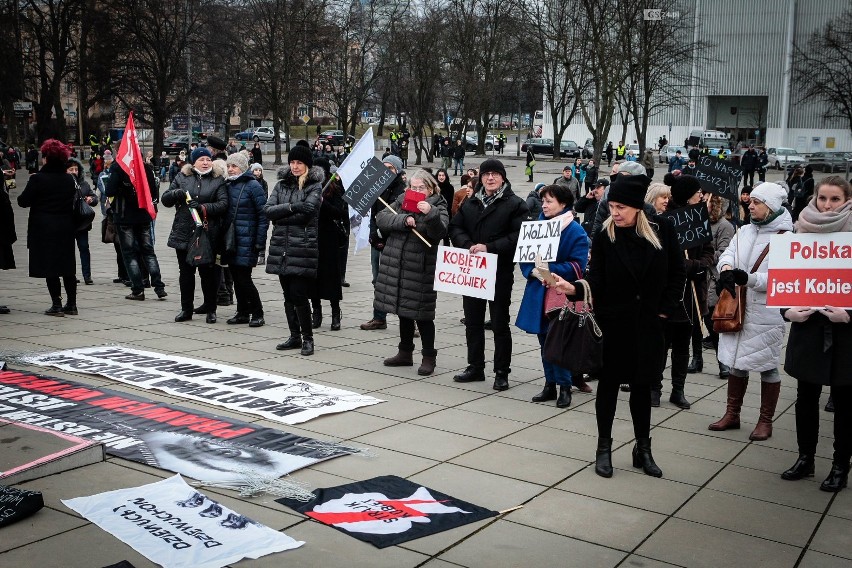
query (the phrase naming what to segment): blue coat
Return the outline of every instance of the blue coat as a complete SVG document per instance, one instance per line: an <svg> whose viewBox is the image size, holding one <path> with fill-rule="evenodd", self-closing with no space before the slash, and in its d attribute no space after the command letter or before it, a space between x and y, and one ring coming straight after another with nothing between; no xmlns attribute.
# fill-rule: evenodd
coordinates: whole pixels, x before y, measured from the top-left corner
<svg viewBox="0 0 852 568"><path fill-rule="evenodd" d="M582 276L588 260L589 240L585 231L575 218L561 233L559 246L556 257L556 261L548 263L550 271L571 282L578 279L571 261L578 265ZM527 281L526 286L515 325L524 331L537 334L546 332L549 324L544 314L544 305L546 288L532 273L535 263L519 263L521 271ZM538 219L545 220L543 212Z"/></svg>
<svg viewBox="0 0 852 568"><path fill-rule="evenodd" d="M586 170L582 167L577 167L575 163L574 165L571 165L572 174L574 178L578 180L580 184L584 183L587 174Z"/></svg>
<svg viewBox="0 0 852 568"><path fill-rule="evenodd" d="M246 172L236 179L228 182L228 189L229 207L226 216L227 223L233 219L237 246L236 255L229 261L229 265L252 267L256 265L259 251L265 250L269 221L264 212L267 199L265 190L250 172Z"/></svg>

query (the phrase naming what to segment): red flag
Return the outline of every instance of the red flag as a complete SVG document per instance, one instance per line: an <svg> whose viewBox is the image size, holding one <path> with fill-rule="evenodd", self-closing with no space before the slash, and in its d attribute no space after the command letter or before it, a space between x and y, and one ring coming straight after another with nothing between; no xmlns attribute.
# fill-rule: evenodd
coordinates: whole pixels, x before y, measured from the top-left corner
<svg viewBox="0 0 852 568"><path fill-rule="evenodd" d="M147 210L152 220L156 219L156 211L154 207L142 156L139 146L132 111L129 114L125 130L117 153L116 160L119 165L127 174L136 190L139 208Z"/></svg>

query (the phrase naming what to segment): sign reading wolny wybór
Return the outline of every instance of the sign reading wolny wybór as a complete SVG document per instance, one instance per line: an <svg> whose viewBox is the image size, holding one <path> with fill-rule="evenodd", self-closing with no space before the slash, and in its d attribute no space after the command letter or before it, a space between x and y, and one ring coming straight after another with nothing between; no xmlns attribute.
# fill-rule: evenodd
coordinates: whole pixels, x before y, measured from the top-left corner
<svg viewBox="0 0 852 568"><path fill-rule="evenodd" d="M743 175L742 169L736 164L729 160L720 160L715 157L702 154L697 158L695 176L700 183L703 190L727 199L736 200L738 196L737 191Z"/></svg>
<svg viewBox="0 0 852 568"><path fill-rule="evenodd" d="M662 213L660 216L669 219L674 225L681 248L685 250L711 242L712 234L707 206L703 201L695 204Z"/></svg>
<svg viewBox="0 0 852 568"><path fill-rule="evenodd" d="M772 235L768 258L767 307L797 307L802 306L820 309L829 306L852 310L852 233L845 232L831 233L787 233Z"/></svg>

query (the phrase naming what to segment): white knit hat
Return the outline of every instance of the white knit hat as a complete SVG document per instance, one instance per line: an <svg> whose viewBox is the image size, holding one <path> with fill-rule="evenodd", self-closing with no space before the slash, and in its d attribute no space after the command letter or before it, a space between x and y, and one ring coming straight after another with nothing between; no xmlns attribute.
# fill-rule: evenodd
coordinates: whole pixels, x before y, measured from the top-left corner
<svg viewBox="0 0 852 568"><path fill-rule="evenodd" d="M773 212L779 211L787 198L787 192L780 184L769 182L764 182L755 187L750 194L751 199L761 201Z"/></svg>

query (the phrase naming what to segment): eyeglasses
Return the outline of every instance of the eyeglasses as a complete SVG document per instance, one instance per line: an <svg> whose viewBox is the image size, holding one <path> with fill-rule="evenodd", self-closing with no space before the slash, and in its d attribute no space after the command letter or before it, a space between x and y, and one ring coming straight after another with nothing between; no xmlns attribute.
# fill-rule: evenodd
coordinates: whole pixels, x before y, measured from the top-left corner
<svg viewBox="0 0 852 568"><path fill-rule="evenodd" d="M416 191L424 192L428 191L428 190L427 186L423 185L412 185L411 184L410 189Z"/></svg>
<svg viewBox="0 0 852 568"><path fill-rule="evenodd" d="M493 177L500 176L502 175L498 172L487 172L479 174L481 175L479 176L483 178L488 177Z"/></svg>

